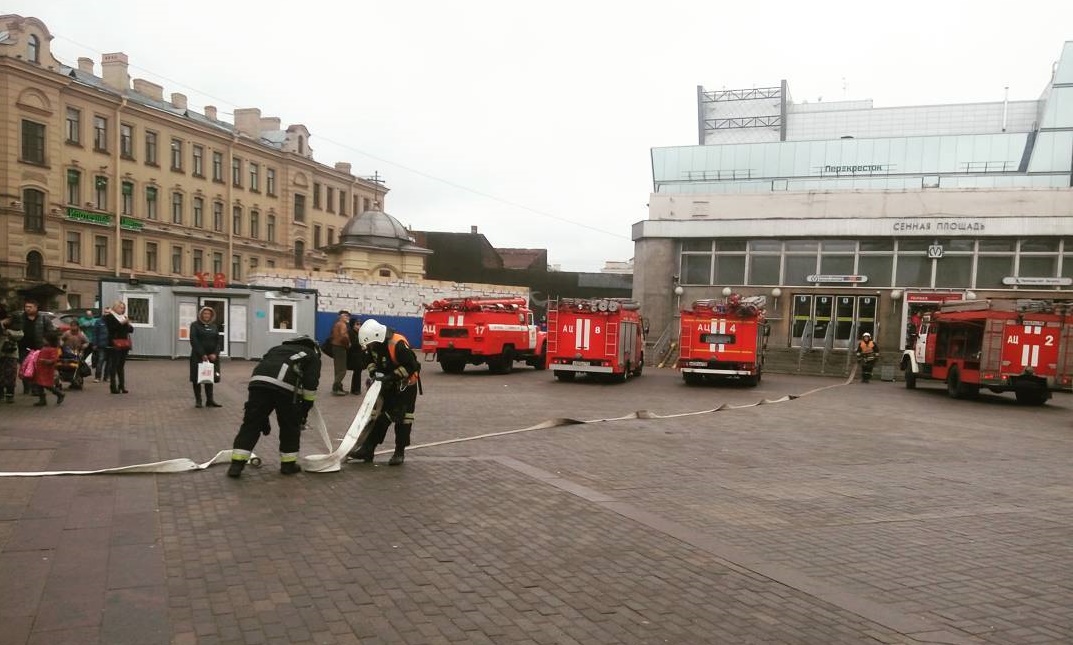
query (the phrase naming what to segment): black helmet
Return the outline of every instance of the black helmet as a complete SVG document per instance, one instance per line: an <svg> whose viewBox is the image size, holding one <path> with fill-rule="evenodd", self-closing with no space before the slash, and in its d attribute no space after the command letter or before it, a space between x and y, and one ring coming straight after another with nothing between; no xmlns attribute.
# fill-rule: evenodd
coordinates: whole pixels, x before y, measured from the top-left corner
<svg viewBox="0 0 1073 645"><path fill-rule="evenodd" d="M297 344L304 345L314 350L317 350L319 346L316 340L307 335L302 335L283 341L283 344Z"/></svg>

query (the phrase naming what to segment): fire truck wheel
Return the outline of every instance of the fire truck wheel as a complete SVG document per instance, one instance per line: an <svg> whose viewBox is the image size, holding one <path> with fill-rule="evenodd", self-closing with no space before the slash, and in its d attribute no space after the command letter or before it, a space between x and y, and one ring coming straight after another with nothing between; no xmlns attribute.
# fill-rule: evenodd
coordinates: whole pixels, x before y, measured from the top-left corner
<svg viewBox="0 0 1073 645"><path fill-rule="evenodd" d="M464 361L458 360L441 360L440 365L443 372L454 374L458 374L464 371L466 364Z"/></svg>
<svg viewBox="0 0 1073 645"><path fill-rule="evenodd" d="M642 358L638 363L635 370L633 372L633 376L638 377L642 375L643 371L644 362L643 361L643 355Z"/></svg>
<svg viewBox="0 0 1073 645"><path fill-rule="evenodd" d="M553 372L555 379L565 382L569 382L574 380L576 373L570 371L554 370Z"/></svg>
<svg viewBox="0 0 1073 645"><path fill-rule="evenodd" d="M904 374L906 389L916 389L916 374L912 370L911 366L906 366Z"/></svg>
<svg viewBox="0 0 1073 645"><path fill-rule="evenodd" d="M978 395L979 391L979 387L963 383L960 378L960 374L957 368L953 367L949 373L947 379L947 386L949 397L957 399L972 398Z"/></svg>
<svg viewBox="0 0 1073 645"><path fill-rule="evenodd" d="M547 369L547 342L545 341L542 345L540 352L533 363L533 367L537 370L543 370Z"/></svg>
<svg viewBox="0 0 1073 645"><path fill-rule="evenodd" d="M702 377L696 373L688 372L683 372L683 379L686 385L699 385L702 381Z"/></svg>

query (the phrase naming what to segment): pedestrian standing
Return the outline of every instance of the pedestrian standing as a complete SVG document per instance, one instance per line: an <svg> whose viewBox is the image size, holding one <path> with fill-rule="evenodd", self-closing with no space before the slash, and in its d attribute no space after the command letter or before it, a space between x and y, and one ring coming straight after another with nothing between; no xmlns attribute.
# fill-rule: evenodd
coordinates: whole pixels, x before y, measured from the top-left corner
<svg viewBox="0 0 1073 645"><path fill-rule="evenodd" d="M104 307L101 317L95 319L90 334L91 341L93 346L93 356L94 382L100 382L106 373L108 338L108 328L104 318L111 313L111 307Z"/></svg>
<svg viewBox="0 0 1073 645"><path fill-rule="evenodd" d="M128 355L132 348L132 339L133 327L126 315L126 304L121 301L116 301L111 308L111 312L104 318L108 333L107 378L110 384L111 394L128 393L125 384L125 365Z"/></svg>
<svg viewBox="0 0 1073 645"><path fill-rule="evenodd" d="M0 394L5 404L14 404L15 385L18 379L19 357L18 341L24 336L21 330L13 327L18 323L14 316L8 314L7 309L0 305Z"/></svg>
<svg viewBox="0 0 1073 645"><path fill-rule="evenodd" d="M314 403L321 370L320 352L316 341L308 336L300 336L288 340L266 352L254 369L249 385L242 424L233 442L231 461L227 475L236 478L240 476L261 434L267 435L270 431L269 416L275 411L279 431L280 473L293 474L301 471L297 459L300 448L300 425L302 416Z"/></svg>
<svg viewBox="0 0 1073 645"><path fill-rule="evenodd" d="M347 371L347 356L350 345L350 339L348 331L349 323L349 311L340 309L338 317L332 328L329 340L331 346L334 370L334 377L332 388L332 395L346 395L342 383Z"/></svg>
<svg viewBox="0 0 1073 645"><path fill-rule="evenodd" d="M373 426L364 443L348 455L352 460L372 462L376 447L384 441L389 426L394 422L395 434L395 446L389 465L403 465L405 449L410 443L417 396L420 390L420 373L421 365L405 337L373 319L367 319L362 324L359 332L360 344L366 353L369 372L372 378L382 381L379 412L373 422Z"/></svg>
<svg viewBox="0 0 1073 645"><path fill-rule="evenodd" d="M42 315L39 310L39 301L32 297L25 297L23 306L23 310L17 324L19 329L23 330L23 338L18 342L20 364L31 351L41 349L44 345L44 338L46 333L55 330L51 320ZM23 394L31 394L33 390L33 379L23 379Z"/></svg>
<svg viewBox="0 0 1073 645"><path fill-rule="evenodd" d="M220 373L219 354L221 343L219 327L215 322L216 313L212 307L204 306L199 310L198 319L190 324L189 335L191 347L190 361L190 378L194 392L196 408L202 408L202 396L201 391L202 385L198 381L198 370L200 363L206 362L213 363L214 381L218 380ZM214 398L214 383L205 383L204 387L205 395L205 407L213 408L222 407Z"/></svg>
<svg viewBox="0 0 1073 645"><path fill-rule="evenodd" d="M361 383L365 377L364 373L367 363L365 359L365 354L361 347L360 343L359 332L362 322L360 318L353 315L348 330L350 342L350 346L347 353L347 368L352 373L350 385L350 393L356 395L361 395Z"/></svg>

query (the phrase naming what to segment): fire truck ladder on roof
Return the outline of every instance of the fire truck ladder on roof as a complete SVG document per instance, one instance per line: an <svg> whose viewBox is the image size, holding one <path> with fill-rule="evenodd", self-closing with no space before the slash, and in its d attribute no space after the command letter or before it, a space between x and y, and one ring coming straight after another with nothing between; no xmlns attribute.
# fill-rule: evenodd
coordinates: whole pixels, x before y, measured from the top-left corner
<svg viewBox="0 0 1073 645"><path fill-rule="evenodd" d="M617 343L619 323L607 318L604 319L605 329L605 345L604 356L617 356Z"/></svg>
<svg viewBox="0 0 1073 645"><path fill-rule="evenodd" d="M552 299L547 311L547 323L549 332L547 336L547 354L550 356L558 356L558 340L560 331L558 320L558 301Z"/></svg>

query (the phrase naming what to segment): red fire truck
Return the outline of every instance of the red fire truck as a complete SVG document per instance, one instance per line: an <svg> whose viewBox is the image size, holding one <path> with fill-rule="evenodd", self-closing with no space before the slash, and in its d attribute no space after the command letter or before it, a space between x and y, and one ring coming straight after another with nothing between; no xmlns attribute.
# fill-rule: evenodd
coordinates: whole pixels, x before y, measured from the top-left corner
<svg viewBox="0 0 1073 645"><path fill-rule="evenodd" d="M526 298L443 298L425 306L421 348L427 360L437 360L444 372L461 374L467 364L487 364L491 372L509 374L515 361L523 361L539 370L546 369L547 340L546 333L538 329Z"/></svg>
<svg viewBox="0 0 1073 645"><path fill-rule="evenodd" d="M562 381L572 381L579 372L620 382L642 374L644 358L644 322L640 314L638 302L627 299L585 299L566 298L552 301L548 310L548 362L556 378Z"/></svg>
<svg viewBox="0 0 1073 645"><path fill-rule="evenodd" d="M736 379L750 386L757 386L761 379L767 338L769 330L765 317L762 300L754 298L742 298L737 294L731 294L725 301L710 299L694 301L690 307L681 311L679 359L676 366L681 372L686 384L693 385L708 380Z"/></svg>
<svg viewBox="0 0 1073 645"><path fill-rule="evenodd" d="M982 387L998 393L1012 391L1021 404L1042 405L1051 397L1051 390L1070 389L1073 344L1065 306L1038 300L978 300L946 303L936 312L925 315L913 348L904 351L901 362L907 388L914 389L919 378L945 381L949 395L954 398L975 397Z"/></svg>

